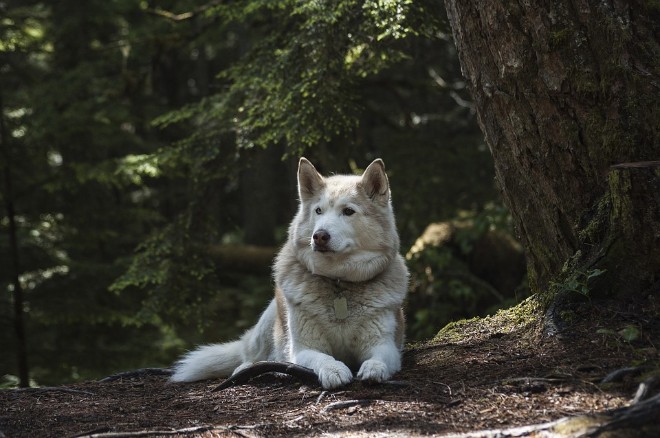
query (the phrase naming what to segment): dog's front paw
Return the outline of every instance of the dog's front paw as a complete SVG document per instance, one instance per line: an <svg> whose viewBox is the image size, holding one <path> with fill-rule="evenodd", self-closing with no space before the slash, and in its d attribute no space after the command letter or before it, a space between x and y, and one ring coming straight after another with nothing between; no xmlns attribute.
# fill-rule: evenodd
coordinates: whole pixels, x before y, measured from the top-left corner
<svg viewBox="0 0 660 438"><path fill-rule="evenodd" d="M324 389L333 389L350 383L353 379L353 375L351 371L344 363L335 360L335 361L325 364L319 369L318 376L321 384Z"/></svg>
<svg viewBox="0 0 660 438"><path fill-rule="evenodd" d="M370 359L363 362L357 375L358 379L368 381L382 382L389 379L392 375L392 373L384 362L378 360Z"/></svg>

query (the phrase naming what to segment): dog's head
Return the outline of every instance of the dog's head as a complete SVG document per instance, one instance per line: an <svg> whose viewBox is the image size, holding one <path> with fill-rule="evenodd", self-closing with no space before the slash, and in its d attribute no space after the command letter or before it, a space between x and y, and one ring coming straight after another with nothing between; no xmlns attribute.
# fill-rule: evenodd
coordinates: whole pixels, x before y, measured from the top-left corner
<svg viewBox="0 0 660 438"><path fill-rule="evenodd" d="M316 274L348 281L362 281L372 278L383 270L398 251L399 239L396 231L390 197L390 188L383 161L379 159L373 161L361 175L337 175L324 178L307 159L301 157L298 170L298 188L300 200L299 210L291 229L297 251L298 259L306 265L310 271Z"/></svg>

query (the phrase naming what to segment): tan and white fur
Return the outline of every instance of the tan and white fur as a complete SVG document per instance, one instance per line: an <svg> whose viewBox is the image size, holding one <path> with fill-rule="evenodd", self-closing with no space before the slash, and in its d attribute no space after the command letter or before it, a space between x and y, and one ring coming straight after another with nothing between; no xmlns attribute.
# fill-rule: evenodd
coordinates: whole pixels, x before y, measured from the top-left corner
<svg viewBox="0 0 660 438"><path fill-rule="evenodd" d="M288 239L278 255L274 264L275 296L255 326L248 330L238 341L203 346L187 354L174 365L173 381L191 381L228 376L258 361L270 360L291 362L314 370L323 388L330 389L347 384L354 379L353 370L357 371L357 379L380 382L388 379L401 368L401 355L404 339L404 322L402 306L408 287L408 271L399 252L399 238L396 230L388 180L382 159L374 160L361 175L337 175L323 178L308 160L301 157L298 170L299 209L290 226Z"/></svg>

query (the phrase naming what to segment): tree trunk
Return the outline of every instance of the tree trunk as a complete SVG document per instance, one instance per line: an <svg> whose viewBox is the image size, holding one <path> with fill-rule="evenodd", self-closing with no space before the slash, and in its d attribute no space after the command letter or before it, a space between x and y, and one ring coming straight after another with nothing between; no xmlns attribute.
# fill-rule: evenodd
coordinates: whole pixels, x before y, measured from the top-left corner
<svg viewBox="0 0 660 438"><path fill-rule="evenodd" d="M552 0L509 1L445 0L464 75L467 79L477 107L479 122L495 161L496 174L505 202L510 209L529 261L530 284L535 291L542 291L562 273L567 261L576 261L582 271L607 269L605 289L622 293L639 292L660 279L660 232L658 228L658 179L658 166L650 165L645 173L630 169L615 168L610 176L610 167L617 164L652 160L660 158L658 97L659 92L660 54L656 26L659 21L659 9L651 2L632 1ZM612 271L621 267L623 263L627 264L625 279L636 278L635 284L629 284ZM633 242L647 239L641 251L633 250ZM646 210L641 198L656 204ZM646 230L638 228L641 222L651 226Z"/></svg>
<svg viewBox="0 0 660 438"><path fill-rule="evenodd" d="M208 245L202 249L208 257L214 261L220 272L238 272L252 275L267 276L271 274L273 261L277 253L278 247L272 246L238 245Z"/></svg>
<svg viewBox="0 0 660 438"><path fill-rule="evenodd" d="M14 327L16 339L16 352L17 368L20 387L29 387L29 369L27 357L27 341L25 332L24 313L24 295L20 279L21 270L19 256L18 230L17 226L13 192L13 182L11 172L11 154L8 142L9 138L4 121L4 105L2 95L2 90L0 90L0 149L3 160L2 168L4 176L4 186L2 192L7 214L11 265L12 291L14 318Z"/></svg>

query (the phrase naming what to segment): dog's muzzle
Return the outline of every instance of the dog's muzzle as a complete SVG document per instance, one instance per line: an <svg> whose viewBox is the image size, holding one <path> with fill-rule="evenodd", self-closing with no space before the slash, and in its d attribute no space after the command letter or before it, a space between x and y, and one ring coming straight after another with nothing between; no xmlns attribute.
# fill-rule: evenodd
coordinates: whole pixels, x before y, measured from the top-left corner
<svg viewBox="0 0 660 438"><path fill-rule="evenodd" d="M314 251L326 252L330 250L329 246L329 242L331 238L329 232L324 229L320 229L315 231L312 237Z"/></svg>

